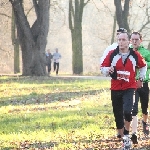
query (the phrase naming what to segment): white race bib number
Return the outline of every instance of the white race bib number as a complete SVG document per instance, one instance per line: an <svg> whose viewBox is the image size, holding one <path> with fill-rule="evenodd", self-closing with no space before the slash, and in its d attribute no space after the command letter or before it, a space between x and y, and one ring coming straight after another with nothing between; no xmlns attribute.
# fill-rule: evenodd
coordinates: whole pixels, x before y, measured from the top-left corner
<svg viewBox="0 0 150 150"><path fill-rule="evenodd" d="M129 82L130 72L126 71L117 71L117 79L120 80L121 80L121 79L126 81Z"/></svg>

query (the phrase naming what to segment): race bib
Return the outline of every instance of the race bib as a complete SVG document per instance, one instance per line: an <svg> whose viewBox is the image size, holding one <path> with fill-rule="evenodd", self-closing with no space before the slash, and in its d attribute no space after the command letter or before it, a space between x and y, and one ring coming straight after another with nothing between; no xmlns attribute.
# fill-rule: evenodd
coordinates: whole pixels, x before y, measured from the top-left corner
<svg viewBox="0 0 150 150"><path fill-rule="evenodd" d="M130 72L126 71L117 71L117 78L118 80L122 80L122 79L128 82L129 82Z"/></svg>

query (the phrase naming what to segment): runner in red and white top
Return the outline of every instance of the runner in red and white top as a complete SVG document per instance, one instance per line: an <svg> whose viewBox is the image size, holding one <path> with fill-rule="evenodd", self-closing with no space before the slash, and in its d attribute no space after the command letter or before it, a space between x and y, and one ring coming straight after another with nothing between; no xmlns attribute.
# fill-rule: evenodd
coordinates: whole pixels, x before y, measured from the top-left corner
<svg viewBox="0 0 150 150"><path fill-rule="evenodd" d="M146 62L138 51L135 51L131 48L129 48L130 39L130 35L126 32L123 32L118 35L118 46L116 49L110 50L102 62L100 67L101 71L104 75L111 76L111 97L114 115L117 129L119 134L123 139L124 145L123 143L123 148L128 149L130 149L131 145L131 140L130 142L129 134L130 124L132 120L133 95L137 86L135 76L136 78L136 68L139 68L140 72L139 79L140 82L141 80L141 84L138 84L138 86L142 86L142 81L145 77L147 68Z"/></svg>

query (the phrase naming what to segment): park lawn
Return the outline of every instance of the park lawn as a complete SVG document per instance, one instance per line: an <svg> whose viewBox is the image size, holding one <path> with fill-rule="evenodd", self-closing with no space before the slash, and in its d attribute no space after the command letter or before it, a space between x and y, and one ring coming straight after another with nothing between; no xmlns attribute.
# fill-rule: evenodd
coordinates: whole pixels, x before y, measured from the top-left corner
<svg viewBox="0 0 150 150"><path fill-rule="evenodd" d="M67 149L80 149L88 147L92 147L92 141L110 137L116 134L114 121L111 104L110 95L110 80L86 79L69 78L51 77L0 77L0 149L8 149L27 148L29 149L40 148Z"/></svg>

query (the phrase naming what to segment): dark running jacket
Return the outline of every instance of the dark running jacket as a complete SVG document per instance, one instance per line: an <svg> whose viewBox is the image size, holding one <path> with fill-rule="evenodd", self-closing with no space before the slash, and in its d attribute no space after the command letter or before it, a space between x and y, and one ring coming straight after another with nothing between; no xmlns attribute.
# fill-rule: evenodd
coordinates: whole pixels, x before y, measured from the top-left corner
<svg viewBox="0 0 150 150"><path fill-rule="evenodd" d="M122 59L122 57L120 53L119 52L119 47L118 47L114 50L109 51L105 58L104 59L101 65L101 72L106 75L109 75L108 69L111 67L114 67L114 73L110 75L112 79L111 80L111 90L125 90L131 88L137 89L136 88L136 79L135 81L136 73L136 68L139 68L140 72L140 78L144 79L145 77L147 68L145 60L143 58L139 52L135 51L134 52L132 48L129 48L129 54L125 60L123 64Z"/></svg>

